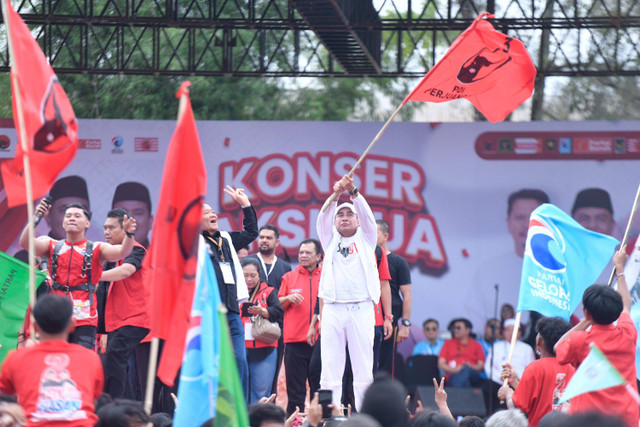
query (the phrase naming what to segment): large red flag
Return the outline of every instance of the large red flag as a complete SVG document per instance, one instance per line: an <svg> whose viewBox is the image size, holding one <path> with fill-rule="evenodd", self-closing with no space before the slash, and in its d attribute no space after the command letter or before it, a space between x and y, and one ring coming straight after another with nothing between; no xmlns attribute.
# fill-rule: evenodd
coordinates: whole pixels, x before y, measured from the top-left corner
<svg viewBox="0 0 640 427"><path fill-rule="evenodd" d="M49 190L59 174L74 158L78 146L77 122L73 109L62 87L40 48L21 18L7 1L7 15L6 19L9 24L10 38L14 53L11 71L13 115L16 129L20 138L19 112L17 107L21 106L27 143L27 152L23 150L21 144L17 145L15 158L9 162L4 162L0 167L6 191L9 207L26 203L26 197L23 156L29 155L32 173L32 187L34 199L44 196Z"/></svg>
<svg viewBox="0 0 640 427"><path fill-rule="evenodd" d="M148 269L145 281L151 294L151 309L152 317L151 335L165 340L157 375L167 385L173 385L178 370L181 364L189 321L194 289L196 269L198 239L202 215L202 206L206 189L206 170L196 126L187 89L191 82L184 82L178 92L176 97L187 96L186 107L183 114L179 117L176 129L169 144L164 167L160 198L152 233L152 241L143 265Z"/></svg>
<svg viewBox="0 0 640 427"><path fill-rule="evenodd" d="M408 95L403 104L409 101L444 102L466 97L490 122L502 121L516 108L532 95L536 73L536 69L524 45L518 40L497 31L484 17L494 17L486 12L478 16L469 28L456 39L445 55L425 76L415 89Z"/></svg>

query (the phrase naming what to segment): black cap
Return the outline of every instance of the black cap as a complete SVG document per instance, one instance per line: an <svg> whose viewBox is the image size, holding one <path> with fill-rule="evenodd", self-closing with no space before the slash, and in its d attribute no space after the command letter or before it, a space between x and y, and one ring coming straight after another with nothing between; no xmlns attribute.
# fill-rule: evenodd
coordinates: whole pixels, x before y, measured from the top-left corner
<svg viewBox="0 0 640 427"><path fill-rule="evenodd" d="M85 199L89 201L88 191L86 182L82 177L75 175L62 178L57 181L51 189L50 194L54 202L59 199L67 197L76 197Z"/></svg>
<svg viewBox="0 0 640 427"><path fill-rule="evenodd" d="M117 202L125 200L137 200L146 203L150 213L151 211L151 201L148 188L144 185L138 182L126 182L121 184L116 188L112 202L112 209Z"/></svg>
<svg viewBox="0 0 640 427"><path fill-rule="evenodd" d="M603 208L609 211L613 216L613 210L610 196L608 192L602 189L596 188L590 188L580 191L577 195L572 210L572 216L577 209L587 207Z"/></svg>

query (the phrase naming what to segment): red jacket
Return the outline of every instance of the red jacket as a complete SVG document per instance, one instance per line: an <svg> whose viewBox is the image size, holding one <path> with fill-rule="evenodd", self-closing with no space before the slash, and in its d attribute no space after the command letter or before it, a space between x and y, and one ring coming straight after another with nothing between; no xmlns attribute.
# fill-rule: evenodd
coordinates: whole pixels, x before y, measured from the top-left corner
<svg viewBox="0 0 640 427"><path fill-rule="evenodd" d="M282 309L280 305L274 289L273 287L269 287L267 283L263 282L259 286L257 293L253 301L258 303L258 306L269 309L269 321L273 322L277 322L281 319L282 313ZM268 347L277 347L278 341L268 344L258 340L245 340L245 345L247 349L263 348ZM244 325L251 324L251 317L247 317L241 316ZM253 295L253 291L249 291L250 295Z"/></svg>
<svg viewBox="0 0 640 427"><path fill-rule="evenodd" d="M282 297L297 293L301 294L304 298L301 305L291 304L285 309L284 314L283 335L284 343L305 342L311 321L318 293L319 282L321 273L321 267L318 267L310 273L306 268L299 266L292 271L285 274L282 278L281 285L278 296Z"/></svg>

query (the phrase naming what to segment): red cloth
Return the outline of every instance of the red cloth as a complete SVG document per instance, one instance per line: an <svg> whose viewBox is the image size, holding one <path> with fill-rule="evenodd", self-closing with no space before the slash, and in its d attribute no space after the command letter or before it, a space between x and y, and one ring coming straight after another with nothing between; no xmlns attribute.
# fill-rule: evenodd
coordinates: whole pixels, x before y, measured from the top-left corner
<svg viewBox="0 0 640 427"><path fill-rule="evenodd" d="M319 283L321 272L321 267L318 267L310 273L307 269L299 265L292 271L285 274L282 278L280 287L278 297L284 297L293 294L301 294L303 299L300 305L290 304L284 309L283 332L283 337L284 343L306 342L306 338L313 315L314 306L317 298Z"/></svg>
<svg viewBox="0 0 640 427"><path fill-rule="evenodd" d="M105 311L105 325L108 332L116 330L123 326L132 326L144 328L150 328L150 319L148 310L145 302L149 300L149 293L144 284L144 277L147 270L143 267L124 280L112 282L109 288ZM146 251L142 245L134 241L134 246ZM118 267L124 263L123 259L117 262Z"/></svg>
<svg viewBox="0 0 640 427"><path fill-rule="evenodd" d="M557 344L556 354L559 362L565 364L570 362L576 369L587 356L590 350L589 343L594 343L604 354L637 394L636 371L636 347L637 333L629 313L622 313L619 318L617 324L601 325L594 324L589 331L574 331L563 341ZM614 387L583 394L571 399L570 413L597 411L607 414L615 415L623 418L628 426L637 427L640 415L638 405L625 389L624 385Z"/></svg>
<svg viewBox="0 0 640 427"><path fill-rule="evenodd" d="M388 264L388 257L385 251L383 249L382 254L380 262L378 265L379 280L385 280L390 281L391 277ZM382 326L384 322L383 312L382 305L382 299L375 306L375 326ZM388 313L384 313L385 315Z"/></svg>
<svg viewBox="0 0 640 427"><path fill-rule="evenodd" d="M22 148L21 143L17 145L15 158L11 161L2 162L1 170L9 206L11 207L26 203L26 195L23 158L25 154L30 158L33 198L37 199L47 193L61 171L73 160L78 146L77 121L71 105L52 68L26 25L8 1L7 7L14 57L11 71L13 114L15 125L19 140L24 139L21 137L18 107L22 110L26 143L26 153ZM16 90L19 89L19 104Z"/></svg>
<svg viewBox="0 0 640 427"><path fill-rule="evenodd" d="M82 268L84 261L84 254L86 249L87 239L72 244L66 240L59 253L57 264L55 281L61 285L66 286L78 286L86 283L87 278L82 276ZM97 326L98 321L97 314L97 298L94 292L93 303L91 306L90 303L89 292L83 291L74 291L67 293L61 290L52 289L51 294L58 295L71 298L73 306L73 317L76 322L76 326L84 326L86 325ZM91 279L94 284L98 284L103 270L103 266L100 262L100 242L94 242L91 272ZM58 241L51 239L49 243L49 249L48 258L49 266L52 266L52 256L55 247Z"/></svg>
<svg viewBox="0 0 640 427"><path fill-rule="evenodd" d="M159 202L152 232L153 239L143 265L147 272L145 279L145 285L149 290L153 289L148 308L151 315L151 335L166 340L156 375L166 384L172 387L183 357L186 335L188 328L195 285L197 244L202 216L202 205L206 191L206 171L199 138L187 90L188 82L184 82L176 96L186 96L187 104L170 142L166 156Z"/></svg>
<svg viewBox="0 0 640 427"><path fill-rule="evenodd" d="M497 31L484 17L492 18L494 16L484 12L454 42L445 55L425 76L415 89L408 95L403 104L409 101L444 102L462 98L468 99L489 121L496 122L504 120L510 113L532 95L536 73L536 69L522 42Z"/></svg>
<svg viewBox="0 0 640 427"><path fill-rule="evenodd" d="M267 282L262 282L259 286L257 293L255 297L250 300L257 302L260 307L264 308L268 308L267 299L271 293L276 290L272 287L268 286ZM245 345L247 349L277 347L278 341L269 344L258 340L245 340ZM242 321L244 325L251 323L251 317L247 317L241 316ZM250 289L250 295L252 292Z"/></svg>
<svg viewBox="0 0 640 427"><path fill-rule="evenodd" d="M480 361L485 361L485 355L481 344L475 340L469 337L467 343L463 345L457 338L446 340L439 355L439 358L444 358L446 362L449 366L458 366L467 362L471 365L475 365ZM447 373L447 380L449 376Z"/></svg>
<svg viewBox="0 0 640 427"><path fill-rule="evenodd" d="M552 357L547 357L531 362L525 369L518 385L512 397L514 404L525 413L528 415L529 426L538 426L541 418L549 412L561 410L561 405L553 405L554 398L559 398L576 370L570 365L560 365L556 358Z"/></svg>
<svg viewBox="0 0 640 427"><path fill-rule="evenodd" d="M27 420L27 426L56 425L72 427L81 426L93 426L98 419L94 412L94 401L102 394L104 379L102 365L97 354L78 345L59 340L43 342L39 344L10 352L2 365L0 376L0 390L7 394L16 395L25 412Z"/></svg>

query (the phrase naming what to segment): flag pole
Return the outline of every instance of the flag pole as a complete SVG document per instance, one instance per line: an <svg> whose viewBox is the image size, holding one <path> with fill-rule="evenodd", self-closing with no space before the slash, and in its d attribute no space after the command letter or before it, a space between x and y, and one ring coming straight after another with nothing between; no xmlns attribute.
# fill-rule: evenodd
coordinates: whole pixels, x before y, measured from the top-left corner
<svg viewBox="0 0 640 427"><path fill-rule="evenodd" d="M406 100L396 108L396 109L385 123L378 133L358 160L354 165L348 174L348 176L352 176L355 171L359 166L369 152L378 141L388 126L398 114L405 104ZM338 193L334 192L327 200L322 207L321 212L325 211L331 202L333 202L339 195Z"/></svg>
<svg viewBox="0 0 640 427"><path fill-rule="evenodd" d="M153 337L151 343L147 377L147 382L145 391L144 406L144 411L151 415L152 405L152 401L156 375L157 371L157 366L159 347L159 337ZM187 106L189 89L187 84L184 88L184 92L180 95L177 119L179 122L185 111Z"/></svg>
<svg viewBox="0 0 640 427"><path fill-rule="evenodd" d="M626 228L623 238L621 242L621 248L626 244L630 231L631 226L634 220L636 214L639 198L640 200L640 186L639 184L636 194L633 206ZM615 266L611 272L608 283L608 287L612 285L615 274Z"/></svg>
<svg viewBox="0 0 640 427"><path fill-rule="evenodd" d="M510 364L513 355L514 349L517 339L517 335L519 331L521 318L521 310L516 313L515 323L510 345L507 361L506 363ZM503 385L507 385L510 378L506 378L503 383Z"/></svg>
<svg viewBox="0 0 640 427"><path fill-rule="evenodd" d="M23 153L23 161L26 197L28 224L28 261L30 305L32 309L35 303L35 240L35 226L33 220L34 209L31 172L30 165L29 147L27 141L27 135L24 120L20 90L17 79L11 78L12 88L16 106L16 111L18 126L18 132L21 146ZM14 52L10 28L10 22L7 3L9 0L2 0L2 10L6 31L9 54L12 71L15 63L14 56ZM32 339L35 338L35 334L33 322L31 322L30 335Z"/></svg>

